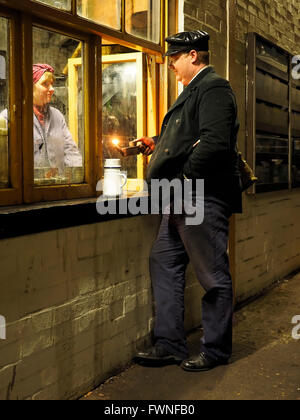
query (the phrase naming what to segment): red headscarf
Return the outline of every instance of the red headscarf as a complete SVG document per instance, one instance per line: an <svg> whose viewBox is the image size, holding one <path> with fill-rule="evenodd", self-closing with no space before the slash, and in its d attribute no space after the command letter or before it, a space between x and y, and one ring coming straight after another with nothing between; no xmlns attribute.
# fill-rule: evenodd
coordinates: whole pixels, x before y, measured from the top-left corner
<svg viewBox="0 0 300 420"><path fill-rule="evenodd" d="M45 72L49 72L54 73L54 68L47 64L34 64L33 67L33 84L37 83L43 75Z"/></svg>
<svg viewBox="0 0 300 420"><path fill-rule="evenodd" d="M45 72L55 73L54 72L54 70L50 65L46 64L34 64L33 67L33 84L37 83L41 78ZM45 124L45 116L46 108L45 106L41 107L34 105L33 106L34 112L43 127Z"/></svg>

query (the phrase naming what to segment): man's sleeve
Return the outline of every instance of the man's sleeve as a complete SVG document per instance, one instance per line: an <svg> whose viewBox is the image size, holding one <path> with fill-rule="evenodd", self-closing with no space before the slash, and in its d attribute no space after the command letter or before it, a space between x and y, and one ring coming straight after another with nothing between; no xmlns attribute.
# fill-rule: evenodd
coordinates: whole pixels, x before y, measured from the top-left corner
<svg viewBox="0 0 300 420"><path fill-rule="evenodd" d="M183 169L183 174L188 178L201 178L212 172L213 168L225 161L229 156L233 122L236 117L235 106L231 90L224 87L216 87L209 90L204 94L198 107L199 117L198 115L199 127L198 126L199 138L194 141L201 140L194 148L188 159L185 163Z"/></svg>

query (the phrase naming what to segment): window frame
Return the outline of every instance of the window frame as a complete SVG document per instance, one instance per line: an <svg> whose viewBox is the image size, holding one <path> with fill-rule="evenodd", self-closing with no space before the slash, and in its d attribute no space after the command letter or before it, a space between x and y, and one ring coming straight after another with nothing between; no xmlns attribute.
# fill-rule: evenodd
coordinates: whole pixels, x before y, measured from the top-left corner
<svg viewBox="0 0 300 420"><path fill-rule="evenodd" d="M21 83L18 71L21 67L21 61L19 51L17 46L21 44L21 40L19 28L20 22L18 14L12 11L8 11L0 6L0 17L7 18L9 21L9 47L8 51L9 67L9 104L8 106L11 123L9 129L9 167L10 187L2 189L0 189L0 205L12 205L22 203L22 155L21 153L22 145L20 140L21 136L21 127L20 123L21 117L22 89ZM12 42L13 39L17 42Z"/></svg>
<svg viewBox="0 0 300 420"><path fill-rule="evenodd" d="M137 72L136 84L137 96L137 138L141 138L146 131L146 119L145 110L146 102L145 79L145 67L144 58L142 54L138 52L134 53L129 53L117 54L109 56L103 56L102 64L112 64L122 62L133 62L136 64ZM146 161L146 157L140 153L137 157L136 167L137 166L137 178L128 178L124 189L128 193L143 190L143 184L140 183L140 180L144 179L144 170Z"/></svg>
<svg viewBox="0 0 300 420"><path fill-rule="evenodd" d="M288 164L288 183L282 183L266 184L258 185L255 184L245 192L251 195L275 191L291 191L299 187L299 185L294 185L292 177L293 143L293 138L294 128L292 120L293 107L292 98L292 89L297 86L300 87L300 82L292 79L292 60L293 54L280 47L276 44L255 32L250 32L247 37L247 67L246 100L246 145L245 155L250 165L255 171L256 165L257 146L256 137L257 126L256 121L256 104L257 100L256 91L256 73L257 69L256 54L256 49L257 39L268 45L273 46L287 58L288 70L286 80L288 91L288 124L287 131L285 135L288 139L288 154L287 158ZM280 79L280 75L270 72L273 77ZM274 130L275 135L279 133ZM272 136L271 132L269 135Z"/></svg>
<svg viewBox="0 0 300 420"><path fill-rule="evenodd" d="M93 33L101 36L105 36L106 39L114 41L122 41L122 45L139 50L140 51L160 56L165 53L165 44L164 40L165 28L165 6L166 0L160 0L161 14L160 37L160 43L156 44L152 42L127 33L125 30L125 0L122 0L121 19L121 30L116 30L105 25L101 25L83 17L77 15L77 0L72 0L72 6L71 11L64 11L45 4L39 3L34 0L22 0L22 3L18 0L10 0L9 7L43 19L46 15L49 21L60 22L61 24L70 28L79 30L82 32ZM0 5L2 3L7 6L7 0L0 0Z"/></svg>
<svg viewBox="0 0 300 420"><path fill-rule="evenodd" d="M121 22L121 26L122 30L126 35L133 36L128 30L127 32L126 23L127 25L126 12L126 1L129 1L127 0L122 0L122 8L121 15L122 17ZM159 36L159 42L157 43L153 41L146 41L151 43L154 45L160 45L162 40L162 34L161 27L160 25ZM161 0L160 3L160 11L159 9L160 15L160 22L162 19L163 15L163 10L162 6L163 2ZM145 38L141 37L135 37L142 40L145 40ZM153 29L149 24L148 30L152 30ZM152 20L152 16L150 17L148 17L148 19ZM150 8L149 11L150 13ZM124 21L124 25L123 23Z"/></svg>
<svg viewBox="0 0 300 420"><path fill-rule="evenodd" d="M146 60L150 57L155 74L152 80L144 74L147 91L155 85L156 95L150 100L146 91L143 100L150 108L155 110L157 115L149 117L148 112L145 118L144 134L152 135L157 133L159 129L158 123L162 121L162 112L166 112L167 104L166 85L158 75L159 64L164 64L160 70L167 74L167 69L162 56L165 48L164 37L169 21L167 0L160 0L161 13L160 38L160 45L142 39L125 33L125 0L122 0L122 29L118 31L92 22L75 14L77 4L76 0L72 0L72 11L68 12L30 0L10 0L9 5L6 0L0 0L0 15L11 19L10 33L12 41L10 47L10 148L12 165L10 165L11 180L12 188L0 190L0 206L5 206L82 198L91 198L97 196L96 186L99 179L103 177L102 127L102 38L142 52L146 55ZM33 129L32 50L33 46L32 35L33 26L79 39L85 42L85 68L84 73L85 93L85 184L71 185L34 186L33 137ZM142 157L143 167L139 164L139 176L145 173L147 158ZM155 125L157 129L156 133L151 132ZM158 108L152 102L153 98Z"/></svg>
<svg viewBox="0 0 300 420"><path fill-rule="evenodd" d="M23 117L22 119L24 176L24 202L28 203L40 201L48 201L89 197L95 195L96 183L95 171L97 167L97 147L95 139L100 137L96 134L97 130L96 123L96 119L99 88L95 62L99 59L97 51L97 44L101 45L101 38L94 36L87 36L72 30L67 30L58 24L50 24L39 19L33 19L27 15L22 18L22 28L23 60L24 70L23 74L24 96L22 113ZM85 120L84 124L85 140L85 153L84 157L85 165L85 183L73 185L33 186L33 171L34 167L33 156L33 117L32 64L32 33L33 27L36 27L79 39L85 43L84 66L84 81L85 91L84 100Z"/></svg>

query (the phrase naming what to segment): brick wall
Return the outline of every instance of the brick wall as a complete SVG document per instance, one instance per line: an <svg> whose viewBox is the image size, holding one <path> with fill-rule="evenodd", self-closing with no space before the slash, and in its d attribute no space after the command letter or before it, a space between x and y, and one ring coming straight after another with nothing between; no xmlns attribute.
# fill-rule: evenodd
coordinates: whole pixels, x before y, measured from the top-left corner
<svg viewBox="0 0 300 420"><path fill-rule="evenodd" d="M260 292L265 288L276 281L280 280L290 273L300 268L300 225L299 221L300 201L300 193L270 193L260 196L251 198L245 202L245 209L244 214L238 217L236 231L236 252L237 264L236 268L237 288L237 300L241 301Z"/></svg>
<svg viewBox="0 0 300 420"><path fill-rule="evenodd" d="M211 60L217 72L224 77L226 76L226 65L227 43L227 20L226 1L222 0L186 0L184 3L184 12L185 18L184 20L185 30L199 30L197 29L206 30L210 35L210 40Z"/></svg>
<svg viewBox="0 0 300 420"><path fill-rule="evenodd" d="M0 399L63 399L79 397L96 386L131 361L137 350L150 342L150 333L153 323L153 301L148 266L149 253L157 232L159 216L144 216L67 229L0 241L0 265L1 269L0 284L0 314L7 319L6 340L0 340ZM186 325L188 329L198 326L200 322L199 302L201 290L189 268L187 295L187 316Z"/></svg>
<svg viewBox="0 0 300 420"><path fill-rule="evenodd" d="M257 32L261 35L269 39L283 48L293 53L299 53L300 31L299 19L300 5L297 0L289 0L284 2L280 0L236 0L236 10L237 16L236 37L239 42L244 43L246 32Z"/></svg>
<svg viewBox="0 0 300 420"><path fill-rule="evenodd" d="M237 301L242 301L258 293L272 283L300 267L300 225L299 216L300 192L298 190L291 192L285 191L248 196L244 195L244 214L236 216L236 235L235 239L236 247L236 265L235 269L236 279ZM251 32L256 32L294 54L300 54L300 3L295 0L291 0L284 2L280 0L238 0L230 2L233 6L233 15L230 20L233 26L228 29L233 33L234 42L230 46L233 51L229 65L230 80L237 97L240 124L239 143L240 149L245 153L246 95L246 33ZM210 44L212 63L219 74L226 76L227 32L227 0L187 0L184 7L185 21L185 30L202 29L207 30L212 38Z"/></svg>
<svg viewBox="0 0 300 420"><path fill-rule="evenodd" d="M238 299L242 300L258 293L265 287L278 280L300 267L300 223L299 216L300 194L299 189L292 192L282 191L272 193L258 194L254 197L244 196L244 214L237 217L236 236L236 249L238 293ZM245 60L246 46L245 41L247 32L256 32L294 54L299 54L299 43L300 27L299 23L300 9L299 2L292 0L284 2L277 0L236 0L236 58L233 71L234 76L233 85L237 91L240 111L241 129L239 140L242 149L245 150L245 140L246 102L245 91L246 81Z"/></svg>

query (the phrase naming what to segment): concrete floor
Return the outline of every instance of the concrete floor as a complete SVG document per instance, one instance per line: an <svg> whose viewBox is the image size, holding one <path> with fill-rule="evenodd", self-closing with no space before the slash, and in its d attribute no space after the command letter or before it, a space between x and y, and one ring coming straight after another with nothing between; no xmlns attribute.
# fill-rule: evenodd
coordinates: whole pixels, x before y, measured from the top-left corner
<svg viewBox="0 0 300 420"><path fill-rule="evenodd" d="M145 367L133 364L126 370L118 375L111 378L94 391L84 396L81 400L237 400L300 400L300 339L292 338L292 329L298 325L292 325L292 318L296 315L300 315L300 273L285 280L262 296L235 313L234 324L234 343L233 356L229 365L221 366L207 372L195 373L186 372L176 365L153 368ZM189 346L192 354L197 353L198 342L201 335L201 328L189 335ZM300 327L294 331L300 337Z"/></svg>

